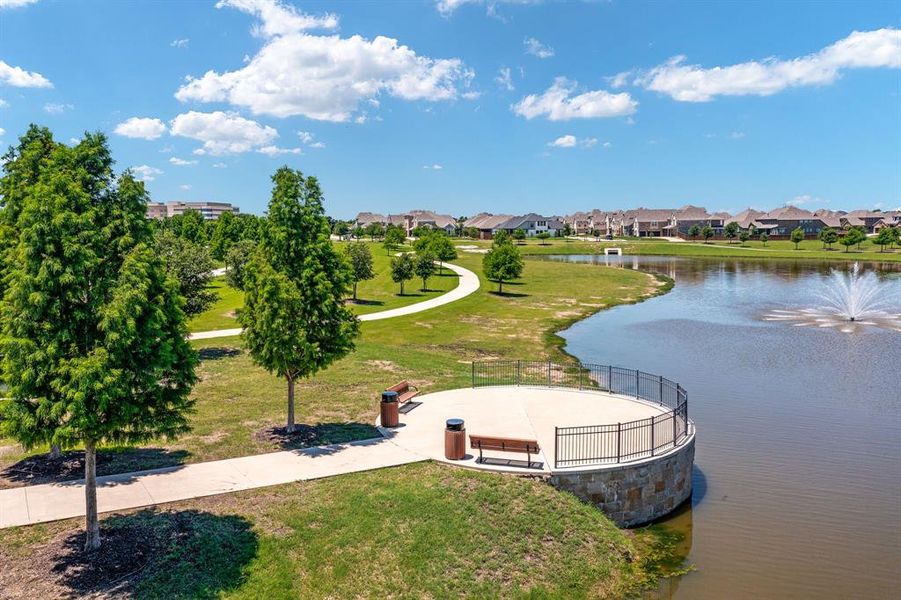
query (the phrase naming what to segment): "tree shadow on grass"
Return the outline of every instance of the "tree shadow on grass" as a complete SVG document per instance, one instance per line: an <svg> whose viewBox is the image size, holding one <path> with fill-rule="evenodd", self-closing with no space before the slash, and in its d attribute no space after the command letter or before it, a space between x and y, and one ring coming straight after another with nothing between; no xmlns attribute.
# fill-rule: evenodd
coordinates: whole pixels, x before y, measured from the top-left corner
<svg viewBox="0 0 901 600"><path fill-rule="evenodd" d="M6 467L0 473L0 488L61 482L82 479L84 475L84 451L66 451L58 458L52 460L47 453L31 456ZM163 448L104 448L97 451L97 477L182 465L191 454L184 450L171 450Z"/></svg>
<svg viewBox="0 0 901 600"><path fill-rule="evenodd" d="M496 290L492 290L488 292L488 293L494 296L505 298L523 298L531 296L525 293L509 292L507 291L499 292Z"/></svg>
<svg viewBox="0 0 901 600"><path fill-rule="evenodd" d="M348 300L348 303L355 305L366 306L380 306L384 305L384 302L379 300L375 300L357 299L356 301L352 300Z"/></svg>
<svg viewBox="0 0 901 600"><path fill-rule="evenodd" d="M257 553L258 541L250 522L243 517L232 515L217 515L196 510L160 511L149 509L126 515L115 515L101 521L102 546L98 551L83 552L84 534L80 529L39 551L36 558L48 561L49 571L58 577L58 584L69 591L72 597L84 597L88 595L166 598L218 598L221 593L237 589L247 577L247 566Z"/></svg>
<svg viewBox="0 0 901 600"><path fill-rule="evenodd" d="M242 354L242 349L235 347L210 347L208 348L203 348L198 350L198 355L201 360L218 360L226 358L231 358Z"/></svg>
<svg viewBox="0 0 901 600"><path fill-rule="evenodd" d="M284 426L271 426L254 433L254 439L271 445L275 448L285 450L294 450L334 444L341 444L380 437L379 430L372 424L353 422L344 423L322 423L314 425L298 424L294 432L289 434Z"/></svg>

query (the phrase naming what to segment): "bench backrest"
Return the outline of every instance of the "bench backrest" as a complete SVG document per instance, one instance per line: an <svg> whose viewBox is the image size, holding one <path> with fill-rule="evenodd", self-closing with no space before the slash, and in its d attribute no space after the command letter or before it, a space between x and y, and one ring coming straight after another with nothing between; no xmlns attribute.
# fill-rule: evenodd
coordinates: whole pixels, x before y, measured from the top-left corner
<svg viewBox="0 0 901 600"><path fill-rule="evenodd" d="M388 388L387 387L387 391L393 391L399 394L408 391L409 387L409 382L403 381Z"/></svg>
<svg viewBox="0 0 901 600"><path fill-rule="evenodd" d="M537 440L530 440L492 436L488 436L470 435L471 448L480 448L484 450L494 450L527 453L537 453L539 449Z"/></svg>

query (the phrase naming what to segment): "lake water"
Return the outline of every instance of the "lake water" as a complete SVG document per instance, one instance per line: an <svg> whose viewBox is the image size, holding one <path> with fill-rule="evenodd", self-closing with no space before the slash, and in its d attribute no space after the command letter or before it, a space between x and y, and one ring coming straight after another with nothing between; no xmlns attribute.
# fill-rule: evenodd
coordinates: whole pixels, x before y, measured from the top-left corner
<svg viewBox="0 0 901 600"><path fill-rule="evenodd" d="M554 260L601 263L664 273L677 281L671 293L634 305L616 307L584 320L563 333L569 352L585 362L626 366L661 375L683 384L689 395L689 412L698 429L692 503L663 522L686 533L684 552L696 571L664 583L658 597L683 599L796 598L898 598L898 572L901 567L901 332L865 326L852 333L764 320L769 310L817 305L817 291L833 268L848 269L848 264L651 257L566 256ZM901 284L901 264L861 264L863 270L872 270L896 292Z"/></svg>

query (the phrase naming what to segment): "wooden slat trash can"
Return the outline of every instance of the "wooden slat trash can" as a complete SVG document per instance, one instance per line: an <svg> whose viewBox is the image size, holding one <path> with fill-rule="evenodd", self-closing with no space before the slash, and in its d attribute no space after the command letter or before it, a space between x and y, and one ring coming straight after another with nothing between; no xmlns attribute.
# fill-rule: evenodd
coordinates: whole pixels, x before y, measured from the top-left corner
<svg viewBox="0 0 901 600"><path fill-rule="evenodd" d="M446 420L445 439L445 455L448 460L462 460L465 456L466 433L463 419L455 418Z"/></svg>
<svg viewBox="0 0 901 600"><path fill-rule="evenodd" d="M399 411L398 394L394 391L383 391L380 406L380 422L383 427L391 428L399 426Z"/></svg>

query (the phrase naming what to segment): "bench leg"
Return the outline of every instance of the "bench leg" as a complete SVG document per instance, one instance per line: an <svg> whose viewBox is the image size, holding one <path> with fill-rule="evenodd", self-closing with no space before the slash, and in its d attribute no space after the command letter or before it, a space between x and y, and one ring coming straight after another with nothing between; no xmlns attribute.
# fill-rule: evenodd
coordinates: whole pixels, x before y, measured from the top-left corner
<svg viewBox="0 0 901 600"><path fill-rule="evenodd" d="M531 468L531 456L530 451L527 447L527 468Z"/></svg>
<svg viewBox="0 0 901 600"><path fill-rule="evenodd" d="M481 444L479 444L479 459L478 461L480 464L483 463L483 456Z"/></svg>

